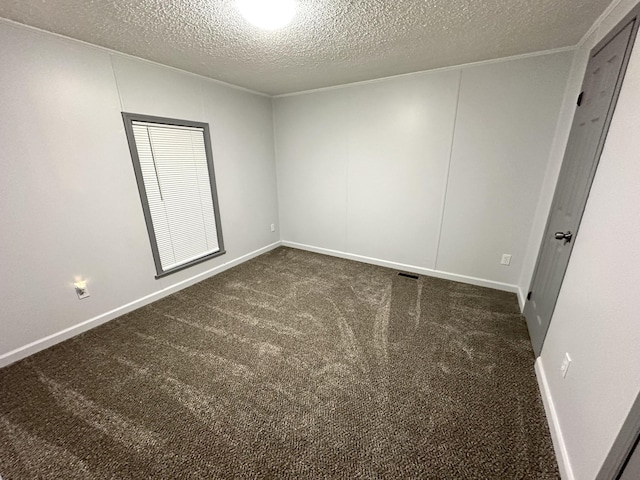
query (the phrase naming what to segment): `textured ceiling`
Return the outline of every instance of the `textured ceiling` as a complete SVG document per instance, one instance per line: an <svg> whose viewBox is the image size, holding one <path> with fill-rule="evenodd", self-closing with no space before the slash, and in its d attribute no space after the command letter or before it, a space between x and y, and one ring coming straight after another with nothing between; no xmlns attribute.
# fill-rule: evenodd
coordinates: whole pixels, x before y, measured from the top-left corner
<svg viewBox="0 0 640 480"><path fill-rule="evenodd" d="M232 0L0 0L0 16L43 29L269 94L280 94L495 58L575 45L611 1L609 0L298 0L297 15L290 25L278 31L263 31L250 25L239 15Z"/></svg>

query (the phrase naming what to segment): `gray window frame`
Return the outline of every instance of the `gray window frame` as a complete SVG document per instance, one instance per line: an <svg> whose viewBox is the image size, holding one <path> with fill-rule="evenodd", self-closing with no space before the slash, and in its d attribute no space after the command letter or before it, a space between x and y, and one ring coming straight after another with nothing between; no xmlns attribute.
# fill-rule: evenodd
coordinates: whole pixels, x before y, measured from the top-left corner
<svg viewBox="0 0 640 480"><path fill-rule="evenodd" d="M207 123L152 116L126 112L122 112L125 129L141 201L148 233L155 265L157 274L154 278L158 279L222 255L226 253L224 247L214 168L209 127ZM189 262L167 270L163 270L159 253L145 186L132 125L133 121L162 124L164 125L203 128L205 147L216 227L219 251L205 255Z"/></svg>

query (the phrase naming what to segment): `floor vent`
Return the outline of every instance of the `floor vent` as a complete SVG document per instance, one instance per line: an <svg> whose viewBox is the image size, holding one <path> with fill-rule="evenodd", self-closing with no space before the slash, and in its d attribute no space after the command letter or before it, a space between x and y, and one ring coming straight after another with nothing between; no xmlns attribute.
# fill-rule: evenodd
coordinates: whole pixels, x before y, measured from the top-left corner
<svg viewBox="0 0 640 480"><path fill-rule="evenodd" d="M401 272L397 275L400 276L405 277L417 280L419 278L418 275L411 274L402 272Z"/></svg>

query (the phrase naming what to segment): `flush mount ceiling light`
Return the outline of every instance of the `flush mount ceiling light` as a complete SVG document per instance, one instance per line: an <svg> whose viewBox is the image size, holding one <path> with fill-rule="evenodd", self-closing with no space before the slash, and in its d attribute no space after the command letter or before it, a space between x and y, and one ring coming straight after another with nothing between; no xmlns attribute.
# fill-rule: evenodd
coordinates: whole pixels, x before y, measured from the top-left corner
<svg viewBox="0 0 640 480"><path fill-rule="evenodd" d="M295 0L236 0L236 6L241 13L249 22L258 27L269 30L280 28L288 24L292 19L295 13Z"/></svg>

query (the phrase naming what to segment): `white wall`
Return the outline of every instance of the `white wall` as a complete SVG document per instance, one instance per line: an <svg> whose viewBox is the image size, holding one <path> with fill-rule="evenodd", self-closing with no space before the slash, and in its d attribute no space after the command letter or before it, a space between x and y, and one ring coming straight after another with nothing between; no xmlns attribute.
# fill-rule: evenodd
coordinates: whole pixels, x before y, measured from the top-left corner
<svg viewBox="0 0 640 480"><path fill-rule="evenodd" d="M283 241L372 261L402 265L407 269L513 290L519 282L532 224L544 178L573 55L565 52L397 77L374 82L274 99L279 191ZM499 266L502 252L513 255L511 267Z"/></svg>
<svg viewBox="0 0 640 480"><path fill-rule="evenodd" d="M268 231L278 221L271 99L192 75L34 30L0 21L0 166L0 266L3 303L0 327L0 366L185 285L196 275L206 276L278 241L280 234ZM632 7L635 0L622 0L583 47L576 51L412 75L274 100L282 235L287 241L458 276L474 277L494 286L528 288L562 158L589 49ZM640 222L640 143L636 131L640 125L640 49L636 47L539 364L545 376L568 474L580 480L595 477L640 388L640 324L633 299L640 280ZM209 122L211 129L226 255L157 281L121 117L121 110ZM92 297L79 302L71 284L79 277L87 278ZM574 358L568 377L562 381L558 368L565 351ZM498 266L500 253L514 254L512 267Z"/></svg>
<svg viewBox="0 0 640 480"><path fill-rule="evenodd" d="M459 72L451 72L405 77L396 80L279 99L275 100L278 172L283 239L290 241L430 268L434 266L447 172L447 163L453 131Z"/></svg>
<svg viewBox="0 0 640 480"><path fill-rule="evenodd" d="M463 69L455 136L437 269L516 285L522 268L532 219L537 204L568 76L572 54L568 52ZM513 254L511 266L505 267L499 264L502 253Z"/></svg>
<svg viewBox="0 0 640 480"><path fill-rule="evenodd" d="M322 93L312 96L302 96L289 99L278 100L274 106L274 115L280 124L275 133L278 164L278 190L280 210L281 231L284 238L291 238L303 243L315 241L327 248L341 250L346 248L347 213L346 209L347 181L347 165L344 154L348 151L348 140L346 136L347 121L345 109L347 98L342 89L334 93ZM300 124L305 130L298 132L298 119L305 119ZM292 130L289 136L283 129L284 124Z"/></svg>
<svg viewBox="0 0 640 480"><path fill-rule="evenodd" d="M3 302L0 329L0 366L140 305L130 303L142 298L145 303L173 290L179 282L228 264L250 253L279 241L279 232L270 233L270 224L278 222L271 100L267 97L243 91L199 77L21 26L0 21L0 139L1 151L0 201L0 273ZM208 122L210 126L226 255L155 281L155 270L120 111L132 112ZM91 297L79 301L72 284L78 276L87 279Z"/></svg>
<svg viewBox="0 0 640 480"><path fill-rule="evenodd" d="M547 397L553 407L558 428L558 454L568 464L564 476L581 480L592 480L600 469L635 399L640 393L640 320L636 300L640 276L640 169L640 139L637 133L640 126L640 44L636 42L616 109L569 264L538 366L546 380ZM598 41L632 8L635 1L623 1L604 20L600 27L584 46L586 52ZM564 381L559 370L564 352L569 352L573 362ZM580 78L584 73L584 61L575 67Z"/></svg>

